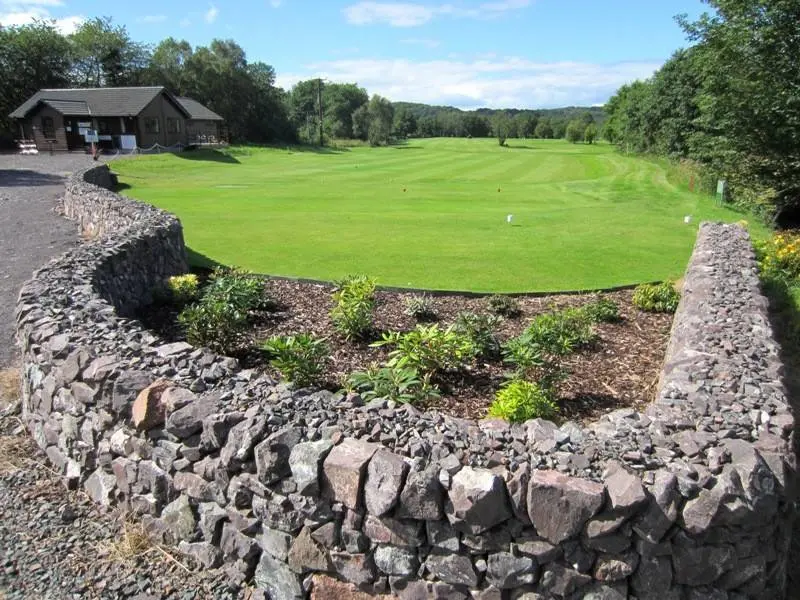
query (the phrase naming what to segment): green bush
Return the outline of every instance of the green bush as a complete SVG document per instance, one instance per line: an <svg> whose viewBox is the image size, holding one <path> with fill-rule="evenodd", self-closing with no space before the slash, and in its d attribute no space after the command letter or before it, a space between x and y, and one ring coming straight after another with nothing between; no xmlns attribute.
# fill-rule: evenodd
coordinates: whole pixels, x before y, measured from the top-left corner
<svg viewBox="0 0 800 600"><path fill-rule="evenodd" d="M476 357L492 360L498 358L500 354L500 344L496 335L496 330L502 322L502 317L495 315L478 314L470 312L460 312L457 317L454 324L454 330L470 339L475 349Z"/></svg>
<svg viewBox="0 0 800 600"><path fill-rule="evenodd" d="M178 275L170 277L167 282L167 286L171 300L177 305L182 306L194 301L199 296L199 281L197 275L191 274Z"/></svg>
<svg viewBox="0 0 800 600"><path fill-rule="evenodd" d="M235 309L231 305L219 300L203 300L187 307L178 315L178 322L184 329L188 342L197 346L204 346L221 353L226 354L234 352L240 344L248 324L247 315Z"/></svg>
<svg viewBox="0 0 800 600"><path fill-rule="evenodd" d="M362 275L351 275L337 282L337 288L333 294L334 305L330 314L335 329L347 339L352 340L363 336L370 331L372 324L373 312L375 305L375 280Z"/></svg>
<svg viewBox="0 0 800 600"><path fill-rule="evenodd" d="M488 417L504 419L512 423L520 423L535 418L552 419L558 414L558 407L549 388L520 379L509 380L496 394L495 398L488 411Z"/></svg>
<svg viewBox="0 0 800 600"><path fill-rule="evenodd" d="M427 295L424 294L420 295L415 295L404 297L405 309L405 314L414 318L418 321L436 321L437 315L432 302L432 298Z"/></svg>
<svg viewBox="0 0 800 600"><path fill-rule="evenodd" d="M544 368L547 363L547 358L545 357L541 347L533 343L529 336L522 335L509 339L502 347L503 360L514 367L514 378L523 378L533 370Z"/></svg>
<svg viewBox="0 0 800 600"><path fill-rule="evenodd" d="M264 294L263 279L243 271L218 268L210 277L210 281L199 301L185 308L178 317L178 321L184 329L188 341L194 345L205 346L215 351L228 354L237 350L243 339L253 311L269 307Z"/></svg>
<svg viewBox="0 0 800 600"><path fill-rule="evenodd" d="M586 313L580 309L570 308L536 316L521 336L525 342L539 347L543 353L558 356L567 355L582 347L589 345L596 339L596 335L592 327L592 323Z"/></svg>
<svg viewBox="0 0 800 600"><path fill-rule="evenodd" d="M619 307L617 303L610 299L601 297L581 307L581 309L592 323L598 323L602 322L609 323L619 322L621 319L619 311Z"/></svg>
<svg viewBox="0 0 800 600"><path fill-rule="evenodd" d="M487 306L488 310L494 314L509 318L514 318L519 317L522 313L522 311L518 301L514 297L505 295L493 295L488 298Z"/></svg>
<svg viewBox="0 0 800 600"><path fill-rule="evenodd" d="M417 325L415 329L405 333L397 332L385 333L381 341L372 344L373 347L384 346L394 346L390 352L388 366L395 367L416 369L424 375L431 375L441 370L459 368L474 358L476 350L471 340L466 336L455 331L453 326L441 330L437 324L428 326Z"/></svg>
<svg viewBox="0 0 800 600"><path fill-rule="evenodd" d="M218 301L226 303L239 312L246 313L270 307L270 303L267 299L264 292L264 282L263 278L243 270L218 267L213 272L203 293L203 301L214 302Z"/></svg>
<svg viewBox="0 0 800 600"><path fill-rule="evenodd" d="M295 383L299 386L306 386L316 383L323 370L324 363L328 356L329 351L325 340L312 334L305 333L296 335L274 336L262 344L262 349L270 354L270 365L276 369L288 380Z"/></svg>
<svg viewBox="0 0 800 600"><path fill-rule="evenodd" d="M408 367L371 365L366 371L353 373L347 378L346 389L357 392L366 400L377 398L385 398L396 402L416 404L439 397L440 393L437 387L431 384L429 376L420 376L417 369Z"/></svg>
<svg viewBox="0 0 800 600"><path fill-rule="evenodd" d="M657 284L643 284L636 287L633 296L633 305L644 311L651 312L674 313L677 309L680 299L680 293L676 290L673 281L667 281Z"/></svg>

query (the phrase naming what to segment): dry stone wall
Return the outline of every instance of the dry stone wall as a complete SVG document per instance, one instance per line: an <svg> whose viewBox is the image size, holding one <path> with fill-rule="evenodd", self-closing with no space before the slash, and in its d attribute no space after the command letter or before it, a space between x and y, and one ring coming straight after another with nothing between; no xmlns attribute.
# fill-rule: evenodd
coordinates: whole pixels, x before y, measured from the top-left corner
<svg viewBox="0 0 800 600"><path fill-rule="evenodd" d="M781 381L781 366L747 233L735 226L705 224L701 227L675 323L657 399L644 413L618 409L588 427L537 420L514 426L498 421L466 421L389 402L315 390L293 390L261 373L240 369L236 361L184 343L165 343L128 316L149 299L154 285L186 268L180 223L173 216L106 191L112 180L105 166L77 174L68 184L66 208L95 238L38 271L22 289L17 309L18 336L24 351L24 415L32 434L69 486L81 486L100 505L120 504L141 516L151 533L175 544L208 568L224 565L234 584L254 580L261 596L279 600L305 598L313 573L328 573L372 592L391 592L404 599L433 598L523 599L558 598L720 599L779 598L785 594L786 558L793 517L794 479L791 445L794 424Z"/></svg>

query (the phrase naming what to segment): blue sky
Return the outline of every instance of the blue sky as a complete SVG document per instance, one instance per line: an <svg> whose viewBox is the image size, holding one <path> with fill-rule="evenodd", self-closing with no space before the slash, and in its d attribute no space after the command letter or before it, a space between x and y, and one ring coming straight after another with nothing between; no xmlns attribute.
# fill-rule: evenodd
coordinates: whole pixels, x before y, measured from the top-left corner
<svg viewBox="0 0 800 600"><path fill-rule="evenodd" d="M650 75L677 49L687 43L673 16L684 12L695 18L707 7L699 0L413 0L396 2L347 0L196 0L140 0L133 2L82 0L0 0L0 25L19 24L34 18L53 18L66 33L74 29L84 18L104 15L126 26L135 40L154 43L170 35L200 46L215 38L234 38L246 51L249 59L263 61L275 67L280 85L289 87L298 80L320 76L332 81L353 81L390 99L455 105L463 108L490 107L543 107L601 104L623 83Z"/></svg>

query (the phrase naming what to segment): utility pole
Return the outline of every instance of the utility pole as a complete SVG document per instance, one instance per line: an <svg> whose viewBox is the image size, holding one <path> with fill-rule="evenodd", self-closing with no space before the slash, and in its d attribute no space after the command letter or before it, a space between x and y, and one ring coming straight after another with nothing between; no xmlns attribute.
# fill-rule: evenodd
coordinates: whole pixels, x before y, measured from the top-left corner
<svg viewBox="0 0 800 600"><path fill-rule="evenodd" d="M318 114L319 124L318 122L319 130L319 146L322 147L323 145L323 116L322 93L322 82L321 78L318 78L317 85Z"/></svg>

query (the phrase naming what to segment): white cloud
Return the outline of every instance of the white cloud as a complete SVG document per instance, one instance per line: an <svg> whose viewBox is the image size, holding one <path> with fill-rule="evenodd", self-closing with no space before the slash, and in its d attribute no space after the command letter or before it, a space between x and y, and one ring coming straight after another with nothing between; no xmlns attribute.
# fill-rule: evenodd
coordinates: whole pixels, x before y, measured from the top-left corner
<svg viewBox="0 0 800 600"><path fill-rule="evenodd" d="M282 0L270 0L270 5L274 8L279 8L282 4Z"/></svg>
<svg viewBox="0 0 800 600"><path fill-rule="evenodd" d="M496 108L540 108L604 103L623 83L650 76L661 64L654 62L629 62L610 64L600 64L569 62L537 63L517 56L491 59L411 61L403 59L343 59L307 65L304 72L284 75L278 78L278 84L286 88L301 80L320 77L339 82L356 82L372 93L377 93L396 101L412 101L436 104L448 104L463 108L491 107Z"/></svg>
<svg viewBox="0 0 800 600"><path fill-rule="evenodd" d="M218 16L219 12L216 6L210 5L208 11L204 14L204 18L206 22L210 24L215 22Z"/></svg>
<svg viewBox="0 0 800 600"><path fill-rule="evenodd" d="M429 22L439 15L480 19L489 19L498 17L509 11L522 9L530 5L531 0L502 0L494 2L487 2L471 8L458 4L437 4L401 3L362 1L344 8L343 12L348 23L356 25L386 24L396 27L411 27L423 25Z"/></svg>
<svg viewBox="0 0 800 600"><path fill-rule="evenodd" d="M8 27L29 24L36 20L53 21L57 29L66 35L73 33L86 18L78 15L55 18L48 8L64 6L62 0L0 0L0 25Z"/></svg>
<svg viewBox="0 0 800 600"><path fill-rule="evenodd" d="M155 24L164 22L168 19L166 15L146 15L136 19L137 22L145 24Z"/></svg>
<svg viewBox="0 0 800 600"><path fill-rule="evenodd" d="M435 39L413 38L409 38L400 40L401 43L409 45L421 46L432 49L437 47L440 45L440 41Z"/></svg>
<svg viewBox="0 0 800 600"><path fill-rule="evenodd" d="M356 25L365 25L377 23L384 23L396 27L409 27L418 26L426 23L434 17L436 9L417 4L365 2L359 2L344 9L346 20L350 23Z"/></svg>

